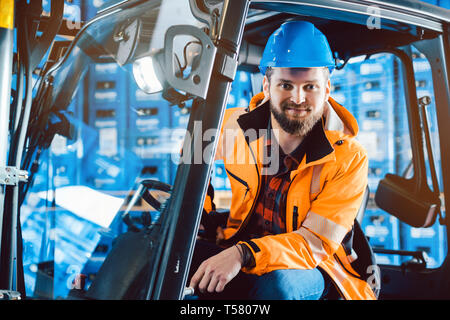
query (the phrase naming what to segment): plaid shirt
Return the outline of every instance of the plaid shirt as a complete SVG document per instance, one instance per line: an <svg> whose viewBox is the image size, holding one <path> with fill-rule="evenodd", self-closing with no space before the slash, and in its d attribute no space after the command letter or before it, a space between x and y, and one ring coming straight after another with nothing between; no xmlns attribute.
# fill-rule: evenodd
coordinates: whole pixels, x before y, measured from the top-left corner
<svg viewBox="0 0 450 320"><path fill-rule="evenodd" d="M266 235L286 233L286 199L287 193L290 183L290 172L298 167L306 152L306 140L312 135L308 134L299 146L291 154L285 154L279 146L279 170L274 175L261 175L261 190L255 206L255 210L248 225L249 227L247 235L251 238L258 238ZM270 155L270 151L272 147L272 143L277 143L275 139L272 141L273 137L266 137L265 140L266 155ZM317 125L321 125L322 121L318 121ZM270 120L269 121L269 129L271 129Z"/></svg>

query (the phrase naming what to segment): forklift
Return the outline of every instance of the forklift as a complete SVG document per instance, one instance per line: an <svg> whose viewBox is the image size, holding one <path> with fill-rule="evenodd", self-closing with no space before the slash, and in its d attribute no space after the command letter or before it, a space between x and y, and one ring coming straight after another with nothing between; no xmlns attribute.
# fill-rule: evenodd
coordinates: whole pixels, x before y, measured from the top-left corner
<svg viewBox="0 0 450 320"><path fill-rule="evenodd" d="M370 189L358 216L360 223L371 206L375 206L413 230L428 230L437 223L443 231L442 243L449 239L448 203L450 198L450 76L450 10L416 0L318 0L141 0L109 1L91 17L75 22L64 16L65 1L52 0L49 10L43 10L43 0L0 0L0 140L0 299L151 300L182 300L194 293L185 287L200 226L205 199L213 174L214 158L226 105L240 103L230 93L240 71L250 75L246 82L255 94L259 92L262 78L257 67L269 35L285 21L302 20L312 22L328 39L334 55L337 72L348 70L357 64L361 70L374 67L369 63L372 57L388 55L395 61L397 98L391 109L382 97L376 111L364 108L368 94L354 105L353 113L378 117L377 122L362 122L360 126L385 126L391 121L394 132L401 125L394 120L385 120L379 114L392 115L401 100L404 106L404 140L391 142L410 147L403 156L408 169L391 167L376 174L383 174ZM109 164L97 172L120 178L125 182L119 187L104 188L109 180L96 180L87 188L58 188L58 180L39 175L44 164L49 171L57 167L58 157L45 157L58 146L54 141L63 141L61 149L76 148L74 160L93 155L85 142L81 153L79 144L68 145L66 141L80 141L89 135L90 105L86 99L74 106L75 96L89 94L86 82L93 64L111 66L124 73L122 82L98 81L96 89L105 91L92 99L110 98L118 105L123 96L109 94L111 86L132 85L148 96L157 95L163 103L161 109L139 108L96 109L93 124L99 128L98 140L105 148L95 160L95 165ZM146 176L132 171L133 158L127 153L109 149L112 142L100 133L113 133L109 123L131 117L132 112L147 118L158 113L171 113L174 109L186 115L186 127L174 148L179 147L173 179L154 178L152 166L145 166ZM450 299L450 261L446 248L442 260L434 267L428 267L425 251L372 246L371 250L378 256L401 260L397 265L377 262L377 282L380 300ZM69 228L79 230L78 237L92 229L87 243L55 250L56 227L63 220L56 220L57 207L89 202L92 206L76 212L91 222L77 226L73 217L67 219ZM37 223L46 225L40 249L24 241L33 235L26 218L32 217L42 201L44 208ZM432 81L432 94L420 95L416 57L428 63ZM87 252L79 264L65 265L63 281L56 276L58 264L63 265L61 256L76 247ZM156 138L132 137L137 144L133 150L146 150L153 155L163 153L154 148ZM369 150L369 161L381 147L379 138L367 134L360 137L375 148ZM76 170L89 171L92 164L81 163ZM57 282L64 283L65 292L55 293ZM124 159L130 161L122 167L113 164ZM76 164L72 163L54 172L69 170ZM85 276L89 267L94 268L93 277ZM97 196L93 202L88 201L88 194L83 191ZM113 225L126 226L115 233ZM345 78L339 86L345 86L351 78ZM375 85L395 86L382 81ZM430 114L434 115L435 123L430 125ZM372 229L364 229L366 238ZM67 236L64 241L78 241ZM120 140L121 132L113 136Z"/></svg>

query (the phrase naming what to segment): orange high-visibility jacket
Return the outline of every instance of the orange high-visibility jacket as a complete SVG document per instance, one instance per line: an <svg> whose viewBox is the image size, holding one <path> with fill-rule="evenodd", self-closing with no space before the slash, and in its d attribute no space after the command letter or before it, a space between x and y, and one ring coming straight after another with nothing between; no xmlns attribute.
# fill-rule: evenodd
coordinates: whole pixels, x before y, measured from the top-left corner
<svg viewBox="0 0 450 320"><path fill-rule="evenodd" d="M355 119L349 112L330 97L324 111L323 136L312 148L308 148L305 156L297 169L291 171L291 180L286 199L286 233L262 237L239 243L245 243L254 255L256 266L252 268L243 268L244 272L260 275L279 269L312 269L319 266L330 275L342 296L346 299L377 299L368 283L351 274L359 274L349 265L356 258L354 254L347 255L341 243L344 237L352 228L367 185L368 158L365 149L354 138L359 130ZM265 94L261 93L252 98L249 112L242 108L234 108L226 110L216 153L216 159L223 159L232 190L232 198L229 217L224 232L225 240L231 243L238 239L254 210L260 187L261 174L264 164L263 149L264 133L259 130L267 128L267 122L270 116L269 103L263 103ZM205 209L207 213L211 208L211 198L205 200Z"/></svg>

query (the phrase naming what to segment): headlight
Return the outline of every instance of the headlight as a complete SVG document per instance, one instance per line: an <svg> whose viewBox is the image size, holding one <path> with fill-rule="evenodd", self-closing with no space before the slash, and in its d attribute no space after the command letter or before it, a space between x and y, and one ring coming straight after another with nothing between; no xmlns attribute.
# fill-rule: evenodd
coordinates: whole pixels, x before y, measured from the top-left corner
<svg viewBox="0 0 450 320"><path fill-rule="evenodd" d="M162 57L161 53L156 53L156 54L143 57L136 60L133 64L133 75L136 82L140 89L149 94L159 92L163 90L164 86L163 87L164 80L162 71L161 66L159 61Z"/></svg>

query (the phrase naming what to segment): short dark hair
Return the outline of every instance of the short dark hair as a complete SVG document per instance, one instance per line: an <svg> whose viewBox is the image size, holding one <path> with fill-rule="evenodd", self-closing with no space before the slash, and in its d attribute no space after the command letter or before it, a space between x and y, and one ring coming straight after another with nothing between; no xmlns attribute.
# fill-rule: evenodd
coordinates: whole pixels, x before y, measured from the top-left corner
<svg viewBox="0 0 450 320"><path fill-rule="evenodd" d="M269 83L273 72L273 67L267 67L266 70L265 75L269 81ZM327 67L323 67L324 74L327 80L329 79L330 75L329 68Z"/></svg>
<svg viewBox="0 0 450 320"><path fill-rule="evenodd" d="M271 76L273 72L273 68L271 67L267 67L266 70L265 75L269 81L270 83Z"/></svg>

